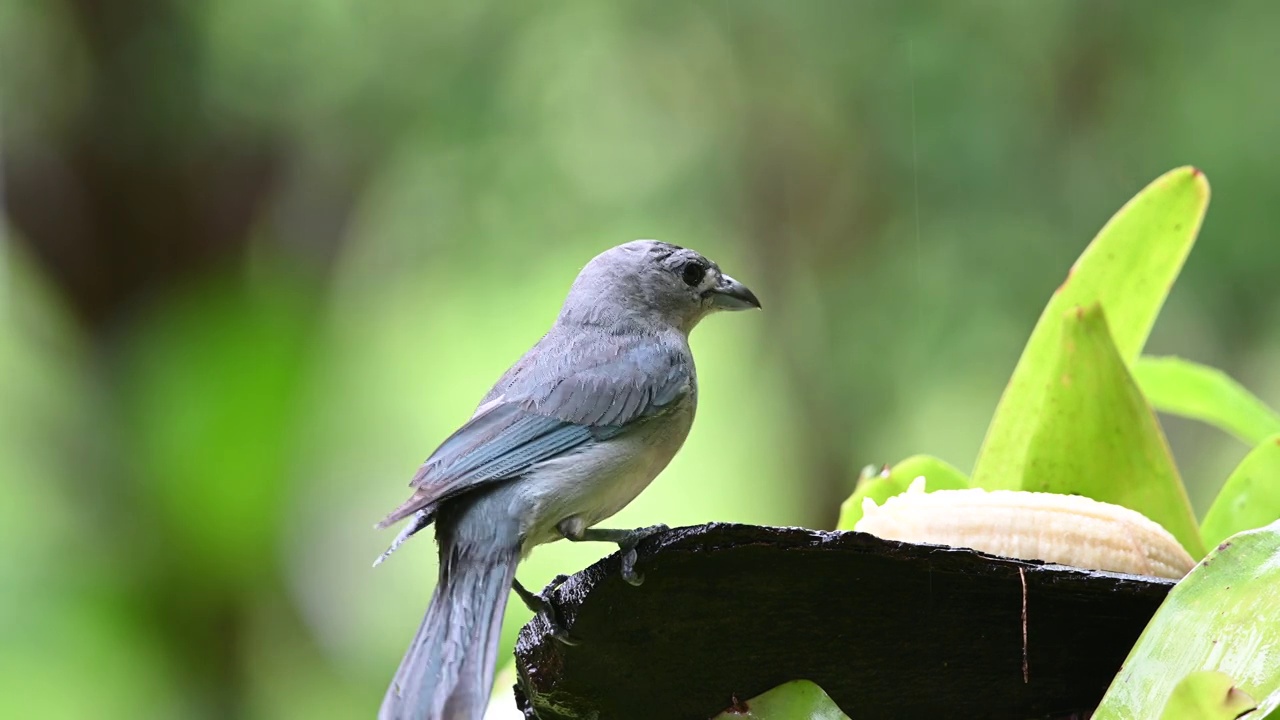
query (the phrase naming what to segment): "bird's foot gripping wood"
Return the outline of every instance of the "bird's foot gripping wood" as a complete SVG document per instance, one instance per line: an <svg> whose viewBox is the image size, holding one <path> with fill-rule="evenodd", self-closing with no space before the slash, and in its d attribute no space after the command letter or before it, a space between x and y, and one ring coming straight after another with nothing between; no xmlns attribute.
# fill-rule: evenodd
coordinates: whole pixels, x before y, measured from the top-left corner
<svg viewBox="0 0 1280 720"><path fill-rule="evenodd" d="M621 573L624 580L634 586L642 585L644 578L643 574L636 572L634 567L637 560L636 546L643 540L651 536L669 530L668 526L664 524L655 525L622 532L622 537L616 541L622 553L621 564ZM610 532L605 529L597 532ZM594 532L588 529L588 533Z"/></svg>
<svg viewBox="0 0 1280 720"><path fill-rule="evenodd" d="M578 645L579 641L570 633L563 623L554 605L544 597L568 579L567 575L562 574L556 576L544 589L542 594L536 594L529 591L517 580L513 579L513 589L529 609L548 623L551 637L564 644L571 646Z"/></svg>
<svg viewBox="0 0 1280 720"><path fill-rule="evenodd" d="M669 530L668 525L662 524L628 530L582 528L581 523L570 520L561 523L559 529L562 535L570 541L595 541L616 543L622 553L621 562L621 573L624 580L635 587L641 585L644 579L643 574L636 572L634 567L637 560L636 546L643 540L651 536Z"/></svg>

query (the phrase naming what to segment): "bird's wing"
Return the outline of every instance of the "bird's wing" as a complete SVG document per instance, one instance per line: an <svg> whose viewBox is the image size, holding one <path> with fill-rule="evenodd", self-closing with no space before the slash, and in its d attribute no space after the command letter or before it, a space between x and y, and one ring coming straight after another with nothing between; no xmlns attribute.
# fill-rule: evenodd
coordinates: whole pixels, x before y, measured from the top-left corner
<svg viewBox="0 0 1280 720"><path fill-rule="evenodd" d="M556 357L563 362L550 364L546 378L539 378L539 367L528 368L506 386L506 392L481 406L476 415L444 441L422 465L409 484L416 489L413 497L379 524L384 526L484 483L518 477L534 465L572 450L585 443L614 437L638 421L661 413L693 388L693 370L687 351L678 345L642 340L616 341L610 346L617 351L603 354L577 353L572 345Z"/></svg>
<svg viewBox="0 0 1280 720"><path fill-rule="evenodd" d="M597 344L611 348L613 352L590 354L570 351L571 356L578 357L570 372L558 373L552 381L536 383L520 402L526 410L576 425L598 428L621 427L640 419L660 412L691 391L693 386L693 363L683 343L659 342L639 338L625 339L609 335L609 341Z"/></svg>

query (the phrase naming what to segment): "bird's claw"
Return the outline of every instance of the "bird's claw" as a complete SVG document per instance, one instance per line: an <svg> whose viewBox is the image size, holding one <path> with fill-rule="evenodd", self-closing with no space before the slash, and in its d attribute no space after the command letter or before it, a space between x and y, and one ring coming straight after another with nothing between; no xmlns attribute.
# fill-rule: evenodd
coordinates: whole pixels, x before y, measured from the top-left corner
<svg viewBox="0 0 1280 720"><path fill-rule="evenodd" d="M621 564L621 574L624 581L633 586L640 586L644 581L644 575L635 571L635 565L638 559L636 548L641 541L653 535L666 531L670 528L664 524L658 524L631 531L626 539L619 545L622 551Z"/></svg>
<svg viewBox="0 0 1280 720"><path fill-rule="evenodd" d="M664 524L658 524L646 527L628 530L614 529L584 528L581 518L576 516L563 521L557 528L562 536L574 542L589 541L610 542L618 545L621 555L621 576L629 585L638 586L643 583L644 577L634 569L638 558L636 548L641 541L656 534L666 531L670 528Z"/></svg>
<svg viewBox="0 0 1280 720"><path fill-rule="evenodd" d="M513 588L528 608L547 623L550 629L548 634L554 639L563 644L571 646L580 644L578 639L571 633L562 621L556 608L548 598L549 594L566 581L569 576L561 574L556 576L550 581L541 594L536 594L528 591L517 581L513 581Z"/></svg>
<svg viewBox="0 0 1280 720"><path fill-rule="evenodd" d="M551 627L549 634L553 639L562 644L568 646L578 646L580 642L569 630L552 618L543 617Z"/></svg>
<svg viewBox="0 0 1280 720"><path fill-rule="evenodd" d="M544 588L541 594L544 598L560 586L569 579L569 576L565 574L558 574L552 578Z"/></svg>
<svg viewBox="0 0 1280 720"><path fill-rule="evenodd" d="M632 547L624 551L621 560L621 574L624 581L633 586L640 586L644 580L643 574L635 572L634 566L638 558L636 550Z"/></svg>
<svg viewBox="0 0 1280 720"><path fill-rule="evenodd" d="M553 604L544 596L564 581L568 576L558 575L539 598L543 603L538 613L550 627L550 637L565 645L572 646L580 645L580 641L572 634L562 621L558 612Z"/></svg>

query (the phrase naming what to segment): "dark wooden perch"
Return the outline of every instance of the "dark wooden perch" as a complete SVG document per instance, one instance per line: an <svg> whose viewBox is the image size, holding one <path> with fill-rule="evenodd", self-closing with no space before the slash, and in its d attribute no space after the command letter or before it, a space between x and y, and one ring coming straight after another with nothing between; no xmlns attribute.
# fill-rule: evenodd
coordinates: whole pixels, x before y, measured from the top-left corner
<svg viewBox="0 0 1280 720"><path fill-rule="evenodd" d="M703 720L788 680L816 681L852 718L993 718L1087 717L1173 583L1163 580L1006 559L964 549L886 541L866 534L716 523L667 531L641 543L637 568L646 578L639 588L622 582L616 552L575 575L549 595L580 645L566 646L549 637L547 624L538 617L522 629L517 644L517 702L528 719Z"/></svg>

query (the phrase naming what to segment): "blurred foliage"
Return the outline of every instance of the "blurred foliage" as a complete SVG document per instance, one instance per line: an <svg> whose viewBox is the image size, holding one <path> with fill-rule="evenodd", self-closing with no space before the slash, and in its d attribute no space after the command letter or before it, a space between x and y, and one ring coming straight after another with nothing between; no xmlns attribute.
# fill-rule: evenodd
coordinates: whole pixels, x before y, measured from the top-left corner
<svg viewBox="0 0 1280 720"><path fill-rule="evenodd" d="M411 471L471 410L483 391L549 324L576 269L605 246L651 236L699 248L759 293L766 313L705 323L692 338L703 385L699 418L683 451L647 492L609 522L621 526L718 520L831 527L861 468L928 450L958 468L971 469L987 421L1048 292L1121 199L1170 166L1192 162L1214 178L1214 213L1146 348L1218 366L1273 406L1280 401L1280 301L1273 278L1280 250L1271 236L1280 183L1267 152L1280 119L1273 34L1280 8L1260 3L1168 3L1162 10L1098 0L760 3L655 3L319 2L14 0L0 5L0 189L6 216L0 247L0 489L0 714L68 718L350 718L372 713L426 604L435 575L434 547L423 537L375 571L368 566L391 538L370 526L403 497ZM1169 417L1169 441L1199 515L1248 449L1210 430ZM609 553L609 548L561 543L539 549L519 574L531 586ZM508 648L527 611L514 602L503 631Z"/></svg>

